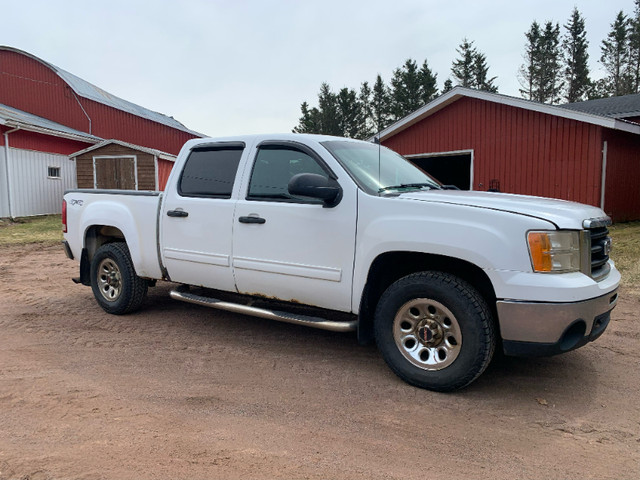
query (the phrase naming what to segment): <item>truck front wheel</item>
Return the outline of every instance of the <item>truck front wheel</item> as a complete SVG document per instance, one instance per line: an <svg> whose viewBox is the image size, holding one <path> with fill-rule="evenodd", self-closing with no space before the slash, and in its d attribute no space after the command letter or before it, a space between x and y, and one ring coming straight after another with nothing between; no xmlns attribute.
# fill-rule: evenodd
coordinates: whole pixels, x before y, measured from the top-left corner
<svg viewBox="0 0 640 480"><path fill-rule="evenodd" d="M91 262L91 285L96 301L106 312L119 315L132 312L140 308L146 296L148 285L147 281L137 276L126 243L122 242L115 242L102 245L96 252Z"/></svg>
<svg viewBox="0 0 640 480"><path fill-rule="evenodd" d="M487 367L493 354L496 342L494 325L491 313L485 301L471 285L452 275L440 272L420 272L402 278L391 285L383 294L376 309L374 324L377 345L389 367L402 379L415 386L436 391L450 391L462 388L474 381Z"/></svg>

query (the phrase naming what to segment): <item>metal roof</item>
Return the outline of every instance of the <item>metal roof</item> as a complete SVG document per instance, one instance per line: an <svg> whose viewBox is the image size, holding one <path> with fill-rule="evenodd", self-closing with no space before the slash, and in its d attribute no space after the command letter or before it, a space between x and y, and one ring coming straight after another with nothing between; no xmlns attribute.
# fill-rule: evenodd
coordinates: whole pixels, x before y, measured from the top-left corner
<svg viewBox="0 0 640 480"><path fill-rule="evenodd" d="M640 94L631 94L628 95L598 99L561 105L562 108L588 113L616 118L623 118L640 116Z"/></svg>
<svg viewBox="0 0 640 480"><path fill-rule="evenodd" d="M0 45L0 50L11 51L29 57L53 70L59 77L67 83L78 96L89 99L116 109L121 110L146 119L201 137L205 136L204 135L189 129L172 117L148 109L118 97L62 69L27 52L11 47Z"/></svg>
<svg viewBox="0 0 640 480"><path fill-rule="evenodd" d="M175 162L176 156L159 150L141 146L113 139L108 139L87 148L69 155L70 158L74 158L86 153L103 147L107 145L114 144L153 155L159 158Z"/></svg>
<svg viewBox="0 0 640 480"><path fill-rule="evenodd" d="M607 128L624 131L640 135L640 125L611 117L573 110L557 106L545 104L520 98L461 87L454 87L452 90L438 97L417 110L394 123L368 140L372 141L376 138L384 140L400 132L427 117L435 113L461 98L468 97L538 112L546 114L579 121Z"/></svg>
<svg viewBox="0 0 640 480"><path fill-rule="evenodd" d="M80 131L39 116L2 104L0 104L0 125L4 125L13 128L19 128L25 130L57 136L90 143L95 143L101 141L102 139L93 135Z"/></svg>

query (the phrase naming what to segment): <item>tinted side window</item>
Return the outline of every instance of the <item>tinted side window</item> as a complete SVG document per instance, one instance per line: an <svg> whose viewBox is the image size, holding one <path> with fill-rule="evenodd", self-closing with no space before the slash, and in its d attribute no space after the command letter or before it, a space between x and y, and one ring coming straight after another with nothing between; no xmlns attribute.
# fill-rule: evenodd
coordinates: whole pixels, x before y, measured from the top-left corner
<svg viewBox="0 0 640 480"><path fill-rule="evenodd" d="M189 154L179 182L178 191L181 196L210 196L220 198L230 198L240 159L243 149L239 147L227 148L210 147L206 148L195 149Z"/></svg>
<svg viewBox="0 0 640 480"><path fill-rule="evenodd" d="M249 187L248 199L257 200L289 200L302 201L291 196L288 192L288 183L293 176L300 173L314 173L328 177L327 173L314 158L303 152L293 148L268 146L260 148L256 157Z"/></svg>

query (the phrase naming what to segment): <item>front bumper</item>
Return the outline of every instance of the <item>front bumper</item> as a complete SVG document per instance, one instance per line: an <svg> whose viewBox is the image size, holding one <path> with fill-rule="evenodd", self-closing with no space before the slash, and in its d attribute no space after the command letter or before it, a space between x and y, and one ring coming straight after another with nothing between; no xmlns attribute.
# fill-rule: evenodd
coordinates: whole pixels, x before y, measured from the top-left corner
<svg viewBox="0 0 640 480"><path fill-rule="evenodd" d="M497 308L504 351L506 355L527 356L547 356L565 352L578 348L600 336L608 326L611 311L616 305L618 296L616 288L606 294L599 297L579 302L561 303L528 302L522 301L497 301Z"/></svg>

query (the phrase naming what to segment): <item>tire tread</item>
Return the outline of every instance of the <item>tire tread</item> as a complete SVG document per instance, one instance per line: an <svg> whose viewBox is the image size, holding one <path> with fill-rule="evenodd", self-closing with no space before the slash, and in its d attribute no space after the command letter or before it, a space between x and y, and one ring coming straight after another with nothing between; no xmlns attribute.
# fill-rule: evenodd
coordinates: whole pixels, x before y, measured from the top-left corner
<svg viewBox="0 0 640 480"><path fill-rule="evenodd" d="M483 348L479 348L473 360L474 367L465 374L453 378L448 382L441 382L437 385L428 385L405 374L390 358L383 348L381 351L385 360L394 373L407 382L419 387L442 392L457 390L466 387L474 381L485 371L491 360L496 347L496 330L492 316L486 302L476 290L465 281L451 274L437 271L424 271L411 274L395 282L383 293L378 304L379 307L408 287L416 285L425 285L437 283L451 287L466 300L479 319L482 332ZM380 338L384 320L377 317L381 314L377 307L375 325L376 339Z"/></svg>

